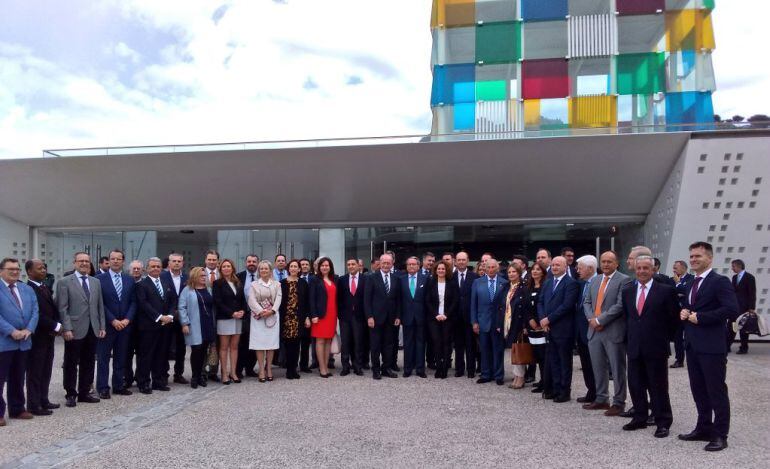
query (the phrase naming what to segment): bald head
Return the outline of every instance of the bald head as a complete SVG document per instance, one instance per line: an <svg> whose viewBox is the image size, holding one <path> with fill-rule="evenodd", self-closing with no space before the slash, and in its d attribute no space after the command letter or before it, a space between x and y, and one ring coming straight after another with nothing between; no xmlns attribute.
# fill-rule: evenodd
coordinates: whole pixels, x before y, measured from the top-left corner
<svg viewBox="0 0 770 469"><path fill-rule="evenodd" d="M559 277L563 275L566 271L567 261L563 256L557 256L552 259L550 267L551 267L551 271L554 277Z"/></svg>

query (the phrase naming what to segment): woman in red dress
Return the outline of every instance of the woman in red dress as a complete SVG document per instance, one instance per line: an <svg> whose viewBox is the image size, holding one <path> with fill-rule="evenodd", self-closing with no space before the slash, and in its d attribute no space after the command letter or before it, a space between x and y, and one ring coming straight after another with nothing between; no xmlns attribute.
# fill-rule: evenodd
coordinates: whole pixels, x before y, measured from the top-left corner
<svg viewBox="0 0 770 469"><path fill-rule="evenodd" d="M334 273L333 263L327 256L319 259L317 272L311 283L310 293L311 315L311 336L316 339L316 351L319 367L320 377L327 378L333 375L328 371L328 362L331 349L331 344L337 329L337 301L336 288L337 278Z"/></svg>

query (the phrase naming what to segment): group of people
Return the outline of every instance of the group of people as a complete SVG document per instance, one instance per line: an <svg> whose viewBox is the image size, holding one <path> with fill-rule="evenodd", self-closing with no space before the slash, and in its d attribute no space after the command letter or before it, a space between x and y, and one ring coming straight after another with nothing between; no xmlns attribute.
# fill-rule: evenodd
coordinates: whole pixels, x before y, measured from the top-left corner
<svg viewBox="0 0 770 469"><path fill-rule="evenodd" d="M95 277L89 254L76 252L73 272L56 282L54 295L45 264L37 258L25 262L28 283L19 282L21 266L15 258L2 259L0 275L0 426L6 426L2 387L8 382L9 417L23 419L47 415L60 406L48 399L56 335L64 338L63 384L68 407L110 399L112 394L131 395L134 382L143 394L169 390L171 352L174 356L173 381L196 388L216 379L226 386L253 375L262 383L273 381L273 364L286 368L286 379L298 379L316 367L321 378L333 377L334 353L340 353L341 377L370 370L374 379L416 376L427 379L426 367L439 379L445 379L453 367L455 377L479 378L475 382L505 384L505 349L531 348L531 363L513 361L513 390L535 381L532 391L559 404L571 400L573 353L577 349L587 393L577 399L586 410L603 410L605 415L631 417L623 430L634 430L656 425L655 437L666 437L673 418L668 394L669 342L675 342L676 360L671 368L681 367L684 354L699 419L693 432L678 436L683 440L708 441L707 451L727 448L730 410L725 378L726 356L734 336L727 333L738 314L754 310L753 300L737 300L752 278L740 261L732 282L711 269L713 251L707 242L690 245L690 274L684 261L675 262L673 279L658 272L659 264L647 247L633 247L626 261L628 275L619 271L619 256L612 251L576 258L571 247L552 258L548 249L539 250L533 263L519 254L503 269L491 253L484 254L473 270L467 252L444 253L438 261L432 253L406 259L404 271L394 269L395 255L390 251L373 260L368 273L359 259L347 259L344 274L338 276L331 258L289 260L279 253L272 264L251 254L245 258L246 269L237 273L235 263L209 250L202 265L185 272L183 255L171 253L164 263L160 258L132 262L124 273L125 254L117 248L108 254ZM184 377L186 347L190 347L190 380ZM398 367L398 348L403 347L403 367ZM625 410L628 390L634 407ZM740 351L748 350L742 335Z"/></svg>

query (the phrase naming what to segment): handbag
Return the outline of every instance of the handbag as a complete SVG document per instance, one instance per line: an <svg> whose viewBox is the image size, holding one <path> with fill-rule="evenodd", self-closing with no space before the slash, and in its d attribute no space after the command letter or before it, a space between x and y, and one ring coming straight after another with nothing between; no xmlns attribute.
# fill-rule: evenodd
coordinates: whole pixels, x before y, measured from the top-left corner
<svg viewBox="0 0 770 469"><path fill-rule="evenodd" d="M534 359L532 345L528 342L524 341L523 332L520 332L515 343L512 344L511 349L511 364L516 365L527 365L533 363Z"/></svg>
<svg viewBox="0 0 770 469"><path fill-rule="evenodd" d="M341 353L340 338L339 334L338 333L333 337L331 345L330 352L330 353L335 355Z"/></svg>

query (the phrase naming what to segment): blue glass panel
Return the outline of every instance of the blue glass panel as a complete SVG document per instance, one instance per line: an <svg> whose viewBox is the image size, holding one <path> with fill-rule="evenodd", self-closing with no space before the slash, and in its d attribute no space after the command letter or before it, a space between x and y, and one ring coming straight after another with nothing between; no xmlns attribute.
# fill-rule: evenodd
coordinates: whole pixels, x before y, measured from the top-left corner
<svg viewBox="0 0 770 469"><path fill-rule="evenodd" d="M447 105L456 103L454 92L455 92L455 84L462 83L471 83L471 91L473 88L473 83L475 80L475 64L458 64L454 65L438 65L433 68L433 81L431 97L431 105L436 106L441 104ZM461 93L465 88L460 87Z"/></svg>
<svg viewBox="0 0 770 469"><path fill-rule="evenodd" d="M471 131L475 130L475 113L476 103L459 103L454 106L454 131Z"/></svg>
<svg viewBox="0 0 770 469"><path fill-rule="evenodd" d="M692 70L696 67L696 52L692 50L681 50L682 66L682 71L681 76L685 76L689 75Z"/></svg>
<svg viewBox="0 0 770 469"><path fill-rule="evenodd" d="M666 121L668 125L668 130L673 131L682 130L686 131L693 130L700 130L713 128L714 116L711 92L679 92L666 94Z"/></svg>
<svg viewBox="0 0 770 469"><path fill-rule="evenodd" d="M475 102L475 82L461 82L454 84L453 95L454 96L453 103L471 103Z"/></svg>
<svg viewBox="0 0 770 469"><path fill-rule="evenodd" d="M521 0L521 16L524 21L537 21L560 20L564 20L568 13L568 0Z"/></svg>

